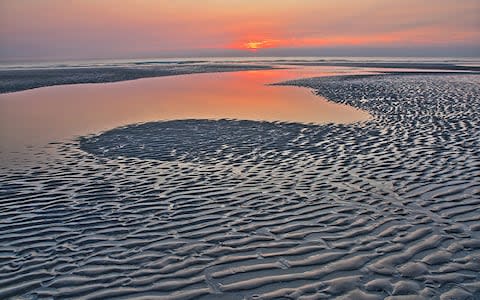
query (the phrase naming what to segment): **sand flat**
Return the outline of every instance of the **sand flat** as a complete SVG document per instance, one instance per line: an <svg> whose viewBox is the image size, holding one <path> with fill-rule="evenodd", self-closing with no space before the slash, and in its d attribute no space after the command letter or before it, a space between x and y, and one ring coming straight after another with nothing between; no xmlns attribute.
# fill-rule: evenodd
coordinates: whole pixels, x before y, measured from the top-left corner
<svg viewBox="0 0 480 300"><path fill-rule="evenodd" d="M83 84L55 86L0 95L0 138L3 142L0 146L0 153L23 151L25 145L44 145L50 142L68 140L75 136L84 135L130 124L152 121L184 119L230 119L257 120L310 123L350 123L369 119L369 113L345 105L337 104L315 96L310 89L287 86L274 86L268 84L290 79L311 76L326 76L342 71L335 68L300 68L205 74L194 74L143 79L107 84Z"/></svg>
<svg viewBox="0 0 480 300"><path fill-rule="evenodd" d="M118 128L50 147L56 154L36 153L42 165L25 165L22 170L2 168L0 239L0 298L23 296L36 298L133 299L334 299L474 298L479 296L480 218L480 77L472 75L387 75L314 78L283 83L311 88L331 101L367 111L374 117L367 122L323 125L237 120L178 120L137 124Z"/></svg>

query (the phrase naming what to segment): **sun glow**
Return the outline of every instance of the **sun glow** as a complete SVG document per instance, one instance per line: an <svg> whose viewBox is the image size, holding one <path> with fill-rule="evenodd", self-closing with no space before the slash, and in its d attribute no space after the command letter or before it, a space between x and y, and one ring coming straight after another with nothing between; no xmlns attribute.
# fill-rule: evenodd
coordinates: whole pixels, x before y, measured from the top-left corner
<svg viewBox="0 0 480 300"><path fill-rule="evenodd" d="M246 48L252 50L256 50L262 46L263 42L247 42L245 45Z"/></svg>
<svg viewBox="0 0 480 300"><path fill-rule="evenodd" d="M268 39L239 39L224 48L231 49L253 51L261 51L262 49L281 48L298 48L331 47L340 47L374 45L382 45L388 47L404 44L410 42L416 45L423 45L425 46L438 44L443 33L434 28L421 31L415 29L403 30L392 33L343 35L332 35L321 37L285 37L279 36ZM467 33L460 33L456 35L452 35L451 40L459 43L468 38L473 39L476 37Z"/></svg>
<svg viewBox="0 0 480 300"><path fill-rule="evenodd" d="M243 44L242 47L243 48L248 50L255 51L259 49L270 48L277 46L274 40L261 40L259 41L249 41Z"/></svg>
<svg viewBox="0 0 480 300"><path fill-rule="evenodd" d="M202 1L110 0L96 1L70 0L0 1L0 60L57 59L75 59L122 57L179 56L191 57L217 55L234 56L240 51L259 53L294 55L305 53L335 53L335 48L342 48L342 53L391 53L405 49L409 52L427 55L433 50L455 56L465 53L476 56L480 43L479 17L480 0L395 1L391 0L310 0L298 1L292 0L276 1L272 0L252 1L231 0L227 1ZM322 48L331 48L322 52L316 51Z"/></svg>

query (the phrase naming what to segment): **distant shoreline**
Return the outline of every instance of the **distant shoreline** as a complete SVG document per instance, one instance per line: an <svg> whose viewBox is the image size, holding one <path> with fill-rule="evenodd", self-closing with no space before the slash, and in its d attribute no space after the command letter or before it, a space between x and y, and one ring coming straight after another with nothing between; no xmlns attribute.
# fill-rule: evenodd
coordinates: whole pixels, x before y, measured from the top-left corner
<svg viewBox="0 0 480 300"><path fill-rule="evenodd" d="M16 92L43 87L72 84L101 83L118 82L146 78L192 74L243 71L275 69L280 64L284 66L320 66L397 69L400 71L389 71L384 73L405 73L401 69L417 69L419 74L429 70L451 72L465 74L480 74L480 66L465 66L448 63L391 62L336 62L291 60L293 61L258 61L262 64L246 63L210 63L190 61L170 65L152 62L148 62L149 66L137 62L134 66L97 67L63 67L41 68L9 69L0 70L0 94Z"/></svg>
<svg viewBox="0 0 480 300"><path fill-rule="evenodd" d="M350 67L375 68L407 69L432 70L457 71L480 72L480 66L473 66L459 65L448 63L434 63L404 62L292 62L288 63L288 62L284 64L308 66L327 66Z"/></svg>
<svg viewBox="0 0 480 300"><path fill-rule="evenodd" d="M146 78L192 74L242 71L274 69L274 67L265 65L241 64L204 64L200 65L192 64L183 64L181 65L139 67L91 67L73 68L75 67L63 68L26 69L0 70L0 94L16 92L43 87L52 86L74 84L99 83L104 83L125 81Z"/></svg>

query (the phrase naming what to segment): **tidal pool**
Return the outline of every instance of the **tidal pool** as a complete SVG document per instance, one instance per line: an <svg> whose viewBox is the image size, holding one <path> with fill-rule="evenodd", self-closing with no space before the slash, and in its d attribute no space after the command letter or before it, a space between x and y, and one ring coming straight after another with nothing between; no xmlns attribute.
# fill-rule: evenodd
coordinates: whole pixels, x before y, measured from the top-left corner
<svg viewBox="0 0 480 300"><path fill-rule="evenodd" d="M267 84L298 78L333 75L341 72L338 68L318 67L303 67L301 68L186 75L142 79L115 83L67 85L48 87L0 95L0 150L4 160L12 152L21 153L25 147L45 145L51 142L62 141L128 124L160 120L189 119L234 119L313 123L350 123L369 119L369 113L344 105L336 104L316 95L310 89L288 86L272 86Z"/></svg>

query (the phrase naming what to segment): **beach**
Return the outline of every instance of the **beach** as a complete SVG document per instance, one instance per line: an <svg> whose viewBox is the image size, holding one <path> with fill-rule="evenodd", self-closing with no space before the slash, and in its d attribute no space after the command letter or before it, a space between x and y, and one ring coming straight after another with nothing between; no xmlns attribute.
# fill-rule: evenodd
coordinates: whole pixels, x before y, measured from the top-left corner
<svg viewBox="0 0 480 300"><path fill-rule="evenodd" d="M32 148L14 164L1 164L0 213L0 298L61 299L439 299L477 299L480 294L480 79L476 69L454 68L442 69L433 63L418 69L418 63L403 66L419 70L413 74L384 63L368 72L369 65L333 65L341 73L269 82L271 89L288 87L304 91L313 91L317 99L352 109L358 119L310 122L294 119L237 118L233 116L162 118L104 127ZM286 64L271 64L246 67L195 67L204 72L282 69ZM29 80L20 84L2 85L2 93L58 84L55 80ZM89 78L66 83L98 82ZM119 69L111 79L98 81L118 81Z"/></svg>

